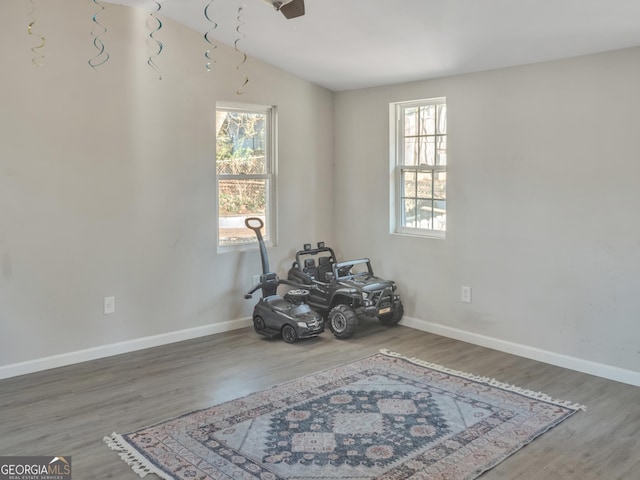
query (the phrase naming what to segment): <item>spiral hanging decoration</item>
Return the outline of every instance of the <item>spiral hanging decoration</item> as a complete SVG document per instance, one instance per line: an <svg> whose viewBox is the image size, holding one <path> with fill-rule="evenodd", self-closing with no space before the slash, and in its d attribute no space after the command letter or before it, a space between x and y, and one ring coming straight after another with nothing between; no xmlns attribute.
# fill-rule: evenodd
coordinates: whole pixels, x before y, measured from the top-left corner
<svg viewBox="0 0 640 480"><path fill-rule="evenodd" d="M100 37L107 32L107 28L100 24L98 20L98 15L106 9L99 0L91 0L100 9L93 15L92 20L94 24L94 28L92 28L91 35L93 38L93 44L98 53L87 62L94 70L108 61L110 57L109 53L105 51L105 46Z"/></svg>
<svg viewBox="0 0 640 480"><path fill-rule="evenodd" d="M157 7L155 11L150 13L150 15L146 23L147 27L150 31L149 37L147 41L147 45L150 50L153 49L153 53L150 54L146 63L158 73L158 79L161 80L162 76L160 71L155 61L155 60L161 53L163 49L163 44L155 38L155 34L160 31L163 25L160 19L155 15L161 10L162 6L161 2L155 0L156 7Z"/></svg>
<svg viewBox="0 0 640 480"><path fill-rule="evenodd" d="M40 44L30 49L33 54L32 60L33 66L42 66L42 62L44 59L44 55L40 52L38 50L43 48L46 43L45 37L33 31L33 27L36 23L35 16L36 8L34 0L29 0L32 6L32 10L28 14L32 19L27 28L28 34L38 37L40 40Z"/></svg>
<svg viewBox="0 0 640 480"><path fill-rule="evenodd" d="M247 36L241 32L241 28L244 24L242 17L243 8L242 6L238 8L238 13L237 18L238 24L236 28L236 32L238 33L238 38L234 42L234 49L242 55L242 61L235 67L239 72L241 68L247 61L247 55L238 48L238 43ZM237 89L236 94L241 96L244 92L243 88L248 84L249 80L247 75L243 73L243 82L241 86Z"/></svg>
<svg viewBox="0 0 640 480"><path fill-rule="evenodd" d="M211 71L212 63L215 63L215 59L211 56L211 52L217 48L213 43L210 38L211 32L216 29L218 25L212 18L208 10L213 6L214 0L209 0L209 2L206 6L204 10L204 15L207 20L211 23L211 28L204 34L204 38L206 42L210 45L210 48L206 51L204 55L207 61L206 60L205 68L208 72Z"/></svg>

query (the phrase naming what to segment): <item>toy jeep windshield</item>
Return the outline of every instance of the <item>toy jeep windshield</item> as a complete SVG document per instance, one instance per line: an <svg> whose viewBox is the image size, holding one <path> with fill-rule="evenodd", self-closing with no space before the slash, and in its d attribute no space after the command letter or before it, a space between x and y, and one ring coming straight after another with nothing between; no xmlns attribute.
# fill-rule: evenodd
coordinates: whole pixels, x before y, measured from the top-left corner
<svg viewBox="0 0 640 480"><path fill-rule="evenodd" d="M288 280L309 286L313 284L317 287L309 291L308 304L327 319L331 330L337 338L345 339L351 337L356 330L359 316L368 316L377 317L382 324L389 326L397 324L403 316L403 307L394 282L382 279L374 275L369 258L365 258L341 262L337 261L334 251L320 242L316 249L307 244L303 250L296 252L296 258L288 274Z"/></svg>

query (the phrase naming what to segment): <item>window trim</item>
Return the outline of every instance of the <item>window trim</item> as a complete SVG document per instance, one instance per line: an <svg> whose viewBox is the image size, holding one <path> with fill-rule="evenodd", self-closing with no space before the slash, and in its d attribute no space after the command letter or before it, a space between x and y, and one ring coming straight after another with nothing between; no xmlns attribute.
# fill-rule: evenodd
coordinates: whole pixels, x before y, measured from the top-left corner
<svg viewBox="0 0 640 480"><path fill-rule="evenodd" d="M218 101L216 105L216 115L219 110L243 113L264 113L268 118L266 132L267 174L245 174L241 175L225 174L220 175L215 170L215 238L218 253L226 253L256 250L258 246L257 239L253 239L249 242L232 245L220 245L220 193L219 189L220 179L231 180L237 180L266 179L268 184L266 195L266 204L265 225L270 235L264 240L267 247L277 246L277 152L277 106L234 102ZM217 141L217 127L214 123L214 130Z"/></svg>
<svg viewBox="0 0 640 480"><path fill-rule="evenodd" d="M440 166L404 165L404 148L399 140L404 139L404 120L404 116L400 113L408 108L429 105L446 105L446 97L436 97L407 101L393 102L389 103L389 130L390 137L389 146L390 160L389 164L390 192L390 209L389 232L393 234L426 238L446 239L446 230L440 230L412 227L408 227L402 224L402 172L407 169L418 172L439 170L448 172L448 164ZM448 128L445 134L448 139Z"/></svg>

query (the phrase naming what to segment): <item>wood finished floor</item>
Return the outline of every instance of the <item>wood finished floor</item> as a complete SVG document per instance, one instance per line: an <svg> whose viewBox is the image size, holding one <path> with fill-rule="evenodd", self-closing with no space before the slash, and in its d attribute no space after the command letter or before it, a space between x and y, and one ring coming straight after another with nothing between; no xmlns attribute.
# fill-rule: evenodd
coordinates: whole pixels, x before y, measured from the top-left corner
<svg viewBox="0 0 640 480"><path fill-rule="evenodd" d="M589 410L578 413L540 437L482 476L482 480L512 479L543 480L640 479L640 388L618 383L403 327L385 328L373 321L361 321L355 336L345 341L337 340L328 332L318 338L291 345L261 337L248 328L0 381L0 455L71 455L75 480L113 479L132 480L139 478L101 440L113 431L123 433L156 423L185 412L210 406L292 379L373 354L383 348L456 369L477 374L586 405Z"/></svg>

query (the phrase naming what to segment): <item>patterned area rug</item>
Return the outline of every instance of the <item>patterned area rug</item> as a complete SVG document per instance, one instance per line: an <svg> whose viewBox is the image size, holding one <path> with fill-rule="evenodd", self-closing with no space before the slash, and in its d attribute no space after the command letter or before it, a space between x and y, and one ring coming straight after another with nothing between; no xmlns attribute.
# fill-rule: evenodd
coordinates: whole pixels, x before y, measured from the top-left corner
<svg viewBox="0 0 640 480"><path fill-rule="evenodd" d="M567 402L555 401L544 395L408 358L386 351L352 363L327 370L203 410L196 411L125 435L114 433L104 439L141 477L153 473L163 479L231 480L330 479L369 480L431 479L452 480L475 478L583 407Z"/></svg>

